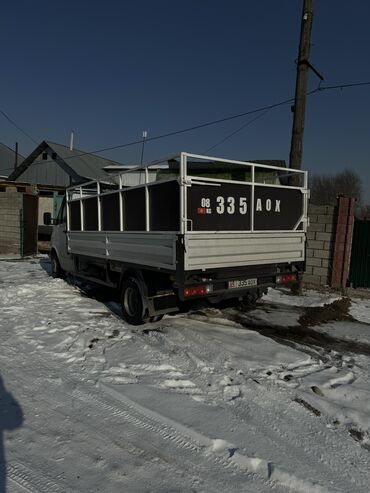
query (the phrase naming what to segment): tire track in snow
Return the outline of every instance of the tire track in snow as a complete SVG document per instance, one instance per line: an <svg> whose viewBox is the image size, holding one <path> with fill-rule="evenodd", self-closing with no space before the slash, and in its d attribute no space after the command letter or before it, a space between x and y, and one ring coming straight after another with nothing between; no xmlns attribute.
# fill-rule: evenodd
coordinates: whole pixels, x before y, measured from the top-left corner
<svg viewBox="0 0 370 493"><path fill-rule="evenodd" d="M24 489L32 493L71 493L77 491L64 487L62 487L48 478L38 471L37 472L24 464L20 462L12 462L7 465L7 479Z"/></svg>
<svg viewBox="0 0 370 493"><path fill-rule="evenodd" d="M187 434L180 436L176 432L174 437L173 431L163 427L163 423L158 428L158 423L153 422L151 415L150 423L143 421L142 416L134 416L129 412L124 413L121 407L113 406L101 399L101 396L95 395L80 390L71 393L73 396L78 398L83 401L88 401L95 406L99 400L99 407L109 416L118 416L129 422L135 426L144 429L150 433L159 436L168 442L171 441L177 446L186 450L188 449L196 454L204 454L205 449L211 445L210 439L203 444L198 442L197 437L192 441L188 441ZM226 470L232 469L240 471L239 469L250 472L254 470L250 468L253 463L249 463L249 470L248 467L248 459L254 458L241 459L242 467L234 462L238 455L232 461L228 458L220 457L213 455L212 460L216 464ZM269 437L271 429L286 443L293 443L296 448L297 440L289 440L288 436L276 425L274 419L270 420L269 430L260 433L260 428L257 434ZM258 466L261 479L268 479L272 476L270 471L274 467L261 459ZM190 462L192 463L191 467L194 468L194 458ZM283 481L287 481L287 477L291 477L288 473ZM48 372L48 367L44 366L43 369ZM287 448L284 445L282 452ZM313 491L310 485L309 491ZM273 446L275 441L271 441ZM112 439L116 436L113 434ZM280 439L277 443L282 442ZM39 368L41 363L38 363ZM275 478L277 473L275 471Z"/></svg>
<svg viewBox="0 0 370 493"><path fill-rule="evenodd" d="M289 440L284 440L283 438L282 447L282 451L290 450ZM264 419L268 417L269 417L269 413L264 413L262 412L261 418ZM290 414L284 413L284 415L288 417L285 418L280 420L283 421L288 418L289 421L289 416ZM214 462L216 462L220 460L218 457L214 457ZM229 468L231 467L232 462L230 461L226 467ZM281 433L278 426L278 428L275 431L279 432L281 436L283 436L285 435L281 435ZM110 414L109 412L105 414L107 414L109 419ZM312 456L312 451L313 453L312 449L310 452L310 456ZM258 415L254 413L254 417L258 416ZM294 443L297 445L297 441L296 439ZM325 459L329 459L329 457L325 457ZM268 425L266 425L267 427L267 432L268 430ZM317 470L317 463L316 465L316 472ZM104 415L104 412L101 413ZM304 423L304 420L301 421ZM260 402L258 399L258 403ZM262 411L264 410L262 409L261 409ZM273 421L272 421L273 423L275 422ZM325 432L324 435L326 435ZM309 490L310 492L312 491L310 490ZM50 366L49 369L50 371ZM271 414L273 415L273 413ZM273 420L273 416L272 417ZM287 437L283 437L285 438ZM326 455L328 455L327 453ZM55 362L54 363L55 365ZM280 409L281 411L281 408ZM317 427L316 428L317 430ZM304 455L303 456L304 458ZM338 465L338 462L337 463Z"/></svg>
<svg viewBox="0 0 370 493"><path fill-rule="evenodd" d="M120 406L108 403L101 395L86 389L81 390L81 386L70 393L58 391L65 396L64 402L68 402L68 398L72 397L90 405L89 410L90 416L94 409L100 410L102 414L98 419L107 421L111 425L111 417L123 418L123 423L127 428L127 422L139 429L143 430L150 435L146 435L146 440L152 443L153 448L160 452L159 456L168 456L171 466L186 466L186 470L193 474L197 472L208 488L213 485L212 491L220 491L220 483L224 484L222 491L226 491L230 480L230 468L233 474L240 473L244 487L252 487L243 491L257 492L269 490L273 487L274 491L286 491L281 490L259 471L251 469L251 465L255 462L254 457L249 465L236 460L239 454L233 459L229 459L227 452L223 455L216 455L207 450L212 447L212 440L184 426L169 419L162 417L150 409L145 408L105 385L101 385L106 395L119 400ZM94 425L94 431L106 440L116 441L119 436L115 430L110 426L101 430ZM175 450L164 451L161 444L155 439L159 437L162 440L175 446ZM64 412L58 408L53 410L53 414L60 414L64 417L68 416L68 411ZM210 465L215 477L204 477L204 471L210 472ZM181 449L191 454L177 456L176 449ZM79 420L79 424L87 430L90 430L89 425ZM78 382L69 379L67 383L73 386ZM240 488L234 488L230 491L240 491ZM252 482L246 484L246 479ZM155 438L150 441L150 436ZM222 471L218 470L221 465ZM46 400L46 404L51 405ZM39 492L44 493L44 489Z"/></svg>
<svg viewBox="0 0 370 493"><path fill-rule="evenodd" d="M271 393L271 402L261 406L258 398L250 402L246 410L241 402L231 408L231 412L239 419L248 421L251 429L257 437L263 436L272 447L280 449L282 457L289 449L291 458L299 464L304 463L311 466L312 470L321 471L323 476L334 481L338 476L338 464L343 464L348 472L356 475L356 491L368 491L368 456L358 448L347 447L351 441L347 434L340 435L338 430L321 429L317 425L318 418L313 416L308 420L303 420L303 416L309 412L292 401L288 407L282 409L279 401ZM342 488L346 491L353 491L354 486L351 476L342 476ZM320 458L317 453L321 450L325 450L325 455ZM297 435L297 430L307 429L306 433ZM347 454L341 451L347 449ZM258 388L254 391L258 394Z"/></svg>
<svg viewBox="0 0 370 493"><path fill-rule="evenodd" d="M292 460L292 464L296 463L298 468L302 463L309 463L315 471L321 470L324 477L329 473L333 481L337 480L338 472L338 464L344 462L348 471L353 470L353 464L359 466L356 472L356 480L363 491L367 491L366 486L368 479L364 473L368 467L368 457L351 446L349 455L340 453L338 449L338 431L332 433L321 426L317 426L317 418L308 419L304 419L305 410L297 409L297 405L293 403L294 392L287 392L288 401L284 407L281 406L281 399L276 399L277 395L270 389L271 394L276 404L267 403L263 405L267 395L261 396L263 404L261 406L261 399L255 396L258 386L253 389L253 384L246 382L240 386L245 389L245 383L249 391L254 392L251 402L245 410L245 400L241 402L235 401L234 405L229 407L230 412L243 421L248 421L250 427L259 442L262 436L270 445L272 450L280 449L280 456L286 455L288 450ZM320 448L330 452L325 454L323 460L318 460L317 451L312 445L311 439L314 435L320 443ZM199 341L199 347L204 348L206 336L200 332L191 336ZM341 444L346 450L349 440L347 434L341 434ZM309 426L309 430L298 437L296 430L303 430ZM354 487L350 480L344 481L350 491ZM213 344L215 354L219 354L215 348L220 346ZM207 341L208 349L214 341ZM226 361L228 353L222 352ZM185 343L187 338L182 333ZM237 366L230 360L233 367ZM227 330L228 325L224 324ZM294 417L294 424L291 422ZM183 352L180 356L183 358Z"/></svg>
<svg viewBox="0 0 370 493"><path fill-rule="evenodd" d="M246 456L236 451L231 454L227 447L227 442L225 442L226 449L222 455L216 455L213 451L215 442L216 441L198 432L135 402L111 387L101 384L102 390L120 403L120 407L109 404L99 398L76 389L73 393L77 397L98 405L108 411L113 415L122 417L136 426L144 429L174 443L179 447L190 450L213 462L227 470L231 468L235 471L257 476L265 485L273 488L279 485L297 492L323 493L329 490L313 482L301 479L277 467L270 462L262 458Z"/></svg>
<svg viewBox="0 0 370 493"><path fill-rule="evenodd" d="M63 382L72 387L79 386L70 392L58 388L59 395L63 397L62 406L51 410L51 416L69 417L68 405L70 399L77 399L83 403L89 404L89 416L78 420L74 424L74 430L79 436L82 430L90 434L92 428L95 434L99 435L99 440L109 445L113 444L123 451L132 453L141 459L145 453L148 459L158 458L162 459L162 464L170 471L180 477L185 471L193 476L197 475L197 481L204 484L206 491L227 491L240 492L240 484L244 485L243 490L255 493L268 491L272 488L264 479L239 468L232 461L228 462L225 458L214 455L209 456L203 453L205 449L204 444L195 443L195 439L191 441L185 434L177 432L167 425L152 418L148 408L146 417L136 411L136 405L123 409L121 403L117 406L107 402L110 396L109 392L102 396L94 391L86 388L81 389L81 383L66 377ZM58 475L61 484L54 486L55 490L47 488L50 480L44 472L45 464L41 465L36 462L32 463L33 468L24 466L24 477L23 486L33 493L45 493L49 491L53 493L76 491L66 488L66 479ZM137 448L130 443L129 447L120 445L120 441L127 445L127 439L141 442L139 437L134 429L141 429L146 432L142 439L149 448L145 449ZM241 473L238 486L230 485L230 470ZM49 407L56 402L38 397L38 402L42 409L45 405ZM120 436L120 426L113 427L112 416L123 420L114 425L124 425L124 436ZM29 384L29 378L22 376L18 378L18 382L24 385ZM40 484L45 486L40 488L31 481L32 477L40 478ZM170 449L162 447L165 442L173 445ZM127 429L127 423L132 425L132 431ZM276 489L274 491L283 493L284 490ZM45 372L48 368L40 366ZM26 471L34 471L29 473L26 478ZM40 379L40 385L45 386ZM178 454L177 449L183 452ZM38 428L32 428L37 432Z"/></svg>
<svg viewBox="0 0 370 493"><path fill-rule="evenodd" d="M147 408L142 407L104 384L99 384L105 393L120 403L119 407L110 403L100 394L93 390L81 388L81 384L69 378L64 378L64 382L73 387L77 385L80 387L70 393L64 392L66 403L68 397L76 398L91 405L89 412L96 408L102 413L102 418L109 420L112 416L123 418L124 423L130 422L134 427L143 429L152 435L158 436L167 442L171 442L177 447L191 452L195 455L186 461L194 471L194 463L200 457L222 468L226 471L242 472L247 473L256 472L267 488L273 487L269 480L274 480L274 473L276 482L292 488L291 483L297 484L297 479L291 475L274 468L272 464L262 459L246 457L237 453L230 459L227 455L221 456L213 454L207 454L207 450L212 446L212 440L197 433L192 430L159 415ZM292 489L296 491L324 491L311 484L303 481L304 486ZM291 441L272 420L270 424L275 433L284 439L284 443ZM109 428L107 436L113 439L117 438L117 434ZM38 367L48 373L49 368L38 363ZM30 383L23 377L25 384ZM268 437L268 433L261 433ZM184 461L183 455L180 462ZM260 428L257 434L261 434Z"/></svg>
<svg viewBox="0 0 370 493"><path fill-rule="evenodd" d="M89 415L84 414L81 419L73 415L73 431L78 437L85 433L91 437L92 433L98 436L98 440L94 440L94 446L105 447L111 451L112 447L116 448L116 457L122 457L122 451L143 460L155 462L155 468L162 467L162 473L167 475L170 471L179 478L184 474L183 457L177 462L163 459L163 453L159 454L144 448L140 448L134 445L137 438L135 431L129 430L125 425L124 436L112 426L112 416L122 416L122 412L109 413L104 412L112 406L103 406L104 402L99 402L98 411L103 411L103 414L96 413L94 407L88 407ZM54 479L59 479L60 483L52 482L45 472L45 463L39 461L34 456L31 464L21 466L19 462L15 462L17 471L22 471L20 478L14 473L15 465L12 466L12 479L28 491L35 493L43 493L47 492L54 493L83 491L75 489L71 490L67 487L66 478L60 474L54 476ZM34 381L33 393L37 390L38 397L37 402L41 409L48 408L48 422L54 422L53 418L67 420L71 420L70 403L77 397L82 402L97 405L97 398L87 391L78 391L66 392L58 387L58 394L63 397L63 402L57 402L53 399L46 399L40 396L38 391L40 387L44 389L46 382L39 380L36 385ZM17 375L17 381L25 386L30 385L30 380L23 376ZM48 430L46 422L42 430L43 436L53 436L53 429ZM71 387L81 384L70 378L64 378L64 382ZM213 484L213 491L217 491L218 482L206 479L206 483ZM39 434L41 430L29 423L28 428ZM39 478L39 482L35 483L32 478ZM173 452L166 454L170 457L174 457ZM54 404L58 404L58 408L53 408ZM41 367L46 372L47 367ZM48 487L51 483L54 489ZM49 385L56 382L49 381ZM203 479L199 477L199 483ZM106 427L101 424L105 423Z"/></svg>

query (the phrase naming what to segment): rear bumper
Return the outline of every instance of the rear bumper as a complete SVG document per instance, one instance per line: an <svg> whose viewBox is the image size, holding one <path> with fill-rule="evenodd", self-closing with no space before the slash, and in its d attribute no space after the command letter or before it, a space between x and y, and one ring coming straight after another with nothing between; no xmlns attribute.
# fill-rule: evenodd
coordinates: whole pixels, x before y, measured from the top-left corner
<svg viewBox="0 0 370 493"><path fill-rule="evenodd" d="M256 266L240 269L220 269L213 271L202 272L200 271L192 275L188 275L183 285L178 285L178 297L182 301L200 298L210 298L225 299L242 297L251 292L260 291L264 291L269 287L273 287L277 286L276 277L283 274L296 274L296 280L282 284L285 286L290 286L299 280L304 270L304 262L296 262L291 264L280 264ZM204 295L185 296L184 292L187 287L203 285L207 287L211 290ZM240 287L235 287L235 283L241 285Z"/></svg>

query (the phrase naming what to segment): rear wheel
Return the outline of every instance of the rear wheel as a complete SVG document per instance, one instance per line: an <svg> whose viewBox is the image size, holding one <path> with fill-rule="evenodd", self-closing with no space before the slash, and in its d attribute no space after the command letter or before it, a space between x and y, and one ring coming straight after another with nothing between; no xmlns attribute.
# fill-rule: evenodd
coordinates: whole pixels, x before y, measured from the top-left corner
<svg viewBox="0 0 370 493"><path fill-rule="evenodd" d="M133 325L140 325L145 323L149 321L149 319L145 305L142 292L140 288L139 282L134 278L129 278L123 282L122 289L121 298L122 310L124 319L128 322Z"/></svg>
<svg viewBox="0 0 370 493"><path fill-rule="evenodd" d="M252 291L243 297L241 306L246 309L253 308L262 297L267 291L268 290L264 290L258 289L256 291Z"/></svg>
<svg viewBox="0 0 370 493"><path fill-rule="evenodd" d="M51 266L52 276L55 278L64 278L66 274L64 270L62 269L57 255L54 249L51 253L50 257L51 261Z"/></svg>

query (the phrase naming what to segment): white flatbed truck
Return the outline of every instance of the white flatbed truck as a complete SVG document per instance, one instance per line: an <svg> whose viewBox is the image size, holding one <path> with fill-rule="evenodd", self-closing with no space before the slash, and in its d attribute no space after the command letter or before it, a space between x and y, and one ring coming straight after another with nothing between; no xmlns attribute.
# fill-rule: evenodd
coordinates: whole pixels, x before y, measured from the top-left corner
<svg viewBox="0 0 370 493"><path fill-rule="evenodd" d="M51 255L53 274L59 276L69 273L94 283L119 290L124 320L136 325L155 320L164 314L177 311L202 299L214 304L227 300L237 303L241 300L256 300L269 286L296 283L304 270L307 217L308 181L307 172L260 164L191 154L183 152L179 156L124 171L108 180L93 181L73 186L68 189L53 230L51 242ZM288 175L295 178L290 182Z"/></svg>

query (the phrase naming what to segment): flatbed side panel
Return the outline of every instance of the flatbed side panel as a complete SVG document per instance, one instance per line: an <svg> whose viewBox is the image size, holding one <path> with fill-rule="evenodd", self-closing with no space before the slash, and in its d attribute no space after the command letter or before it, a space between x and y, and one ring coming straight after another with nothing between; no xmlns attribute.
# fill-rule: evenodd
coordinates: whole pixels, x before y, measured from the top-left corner
<svg viewBox="0 0 370 493"><path fill-rule="evenodd" d="M305 233L297 233L293 232L260 234L246 233L242 234L236 233L219 233L202 234L193 233L185 235L185 270L192 270L244 266L263 264L304 261L305 245Z"/></svg>
<svg viewBox="0 0 370 493"><path fill-rule="evenodd" d="M175 270L176 266L176 234L133 233L115 232L88 232L68 232L68 249L69 253L106 259L124 262L140 266L144 265L157 268L171 269Z"/></svg>

